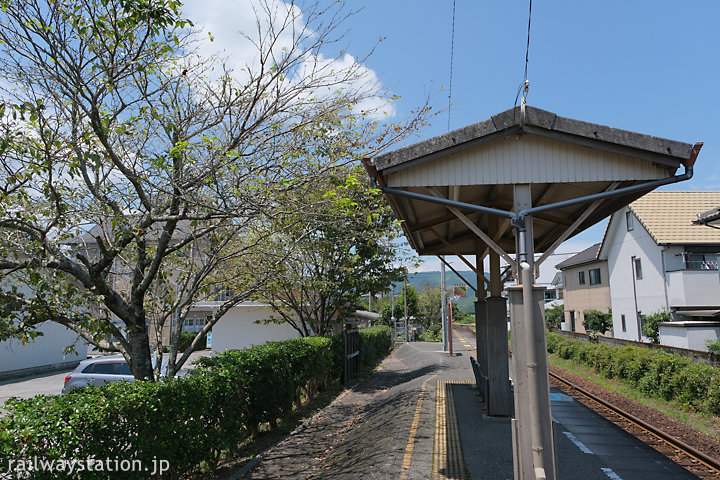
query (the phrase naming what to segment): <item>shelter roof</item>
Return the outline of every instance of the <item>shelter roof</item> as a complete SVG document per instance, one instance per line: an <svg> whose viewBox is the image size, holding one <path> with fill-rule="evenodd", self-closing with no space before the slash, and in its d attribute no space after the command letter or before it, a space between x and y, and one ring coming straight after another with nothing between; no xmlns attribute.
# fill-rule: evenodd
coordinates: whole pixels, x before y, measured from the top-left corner
<svg viewBox="0 0 720 480"><path fill-rule="evenodd" d="M517 185L529 185L532 208L548 206L544 212L532 212L535 252L544 252L563 237L568 238L595 224L653 189L649 182L671 179L681 165L691 166L700 148L690 144L567 118L534 107L515 107L483 121L379 156L366 166L379 185L395 191L385 190L386 197L403 225L409 243L421 255L482 255L488 251L475 230L482 230L506 253L515 253L515 240L509 217L469 208L455 209L422 198L437 197L469 205L487 207L496 211L512 212L514 208L514 190ZM581 203L567 203L598 193L627 187L640 188L600 200Z"/></svg>
<svg viewBox="0 0 720 480"><path fill-rule="evenodd" d="M527 105L524 120L519 107L509 109L483 121L404 147L374 158L378 170L389 172L435 158L440 154L445 155L483 143L510 136L525 133L533 133L594 148L621 153L631 153L636 157L640 157L659 162L666 158L668 165L676 165L680 161L688 158L692 149L691 144L563 117L551 112Z"/></svg>

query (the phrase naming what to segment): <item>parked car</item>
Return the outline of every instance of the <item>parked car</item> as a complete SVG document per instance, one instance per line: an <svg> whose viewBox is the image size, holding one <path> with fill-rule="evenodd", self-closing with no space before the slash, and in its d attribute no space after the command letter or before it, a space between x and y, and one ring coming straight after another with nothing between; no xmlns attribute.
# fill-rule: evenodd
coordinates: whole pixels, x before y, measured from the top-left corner
<svg viewBox="0 0 720 480"><path fill-rule="evenodd" d="M121 354L111 356L103 356L85 360L80 362L76 369L66 377L62 393L65 394L74 389L91 385L101 386L109 382L116 382L123 381L134 382L134 377L129 365ZM166 363L167 359L164 360L161 370L161 375L166 374ZM184 368L177 373L177 376L184 376L187 372ZM151 357L153 369L155 365L155 357Z"/></svg>

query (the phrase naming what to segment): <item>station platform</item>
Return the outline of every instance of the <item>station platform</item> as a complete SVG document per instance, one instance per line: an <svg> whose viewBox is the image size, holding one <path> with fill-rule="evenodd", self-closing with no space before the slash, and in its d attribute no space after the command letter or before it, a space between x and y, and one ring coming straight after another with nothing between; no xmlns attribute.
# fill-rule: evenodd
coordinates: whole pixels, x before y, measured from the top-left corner
<svg viewBox="0 0 720 480"><path fill-rule="evenodd" d="M391 356L386 359L370 380L348 390L277 445L228 478L267 479L273 478L354 480L358 479L513 479L513 467L510 419L487 416L474 382L469 357L474 354L474 337L468 331L456 330L453 357L441 350L441 344L420 342L398 345ZM551 399L560 479L644 480L687 479L696 477L562 392L552 390Z"/></svg>

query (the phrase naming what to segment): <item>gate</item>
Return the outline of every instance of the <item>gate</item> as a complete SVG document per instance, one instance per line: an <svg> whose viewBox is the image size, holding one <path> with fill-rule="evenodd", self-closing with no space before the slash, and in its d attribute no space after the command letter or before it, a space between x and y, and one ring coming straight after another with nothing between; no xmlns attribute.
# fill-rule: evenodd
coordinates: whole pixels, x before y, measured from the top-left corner
<svg viewBox="0 0 720 480"><path fill-rule="evenodd" d="M344 383L348 383L357 373L359 369L359 330L357 327L357 322L349 322L344 325L342 333L343 337L344 353Z"/></svg>

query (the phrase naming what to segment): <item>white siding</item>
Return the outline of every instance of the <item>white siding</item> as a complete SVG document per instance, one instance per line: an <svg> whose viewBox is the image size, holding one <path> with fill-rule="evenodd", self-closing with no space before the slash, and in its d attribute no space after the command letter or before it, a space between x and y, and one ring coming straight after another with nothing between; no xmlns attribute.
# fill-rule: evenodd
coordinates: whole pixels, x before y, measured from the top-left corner
<svg viewBox="0 0 720 480"><path fill-rule="evenodd" d="M659 325L660 342L664 345L702 351L707 351L706 340L715 340L720 337L720 326L714 325L704 322L676 322L676 324L666 322Z"/></svg>
<svg viewBox="0 0 720 480"><path fill-rule="evenodd" d="M523 135L490 142L436 160L432 160L386 176L390 187L409 186L484 185L522 183L584 182L626 180L640 180L664 178L668 175L667 170L656 167L650 162L535 135Z"/></svg>
<svg viewBox="0 0 720 480"><path fill-rule="evenodd" d="M636 310L646 315L668 308L665 291L665 280L662 265L662 254L661 249L638 220L634 217L634 229L628 232L626 228L625 216L626 208L613 215L606 242L608 243L608 266L611 289L611 302L615 337L633 340L640 339ZM636 279L632 264L632 256L640 259L642 267L642 279ZM625 315L627 331L623 332L621 326L621 315Z"/></svg>
<svg viewBox="0 0 720 480"><path fill-rule="evenodd" d="M0 374L6 374L31 369L41 369L84 360L87 355L87 345L83 342L78 340L77 334L63 326L52 322L47 322L38 329L43 335L37 337L26 345L17 340L9 340L0 342ZM63 348L74 344L77 354L63 355Z"/></svg>
<svg viewBox="0 0 720 480"><path fill-rule="evenodd" d="M241 349L263 344L269 341L285 340L300 337L299 333L286 323L280 324L258 324L254 321L268 319L272 314L272 310L268 305L255 305L238 306L231 309L217 322L212 331L212 353L219 353L229 349Z"/></svg>

